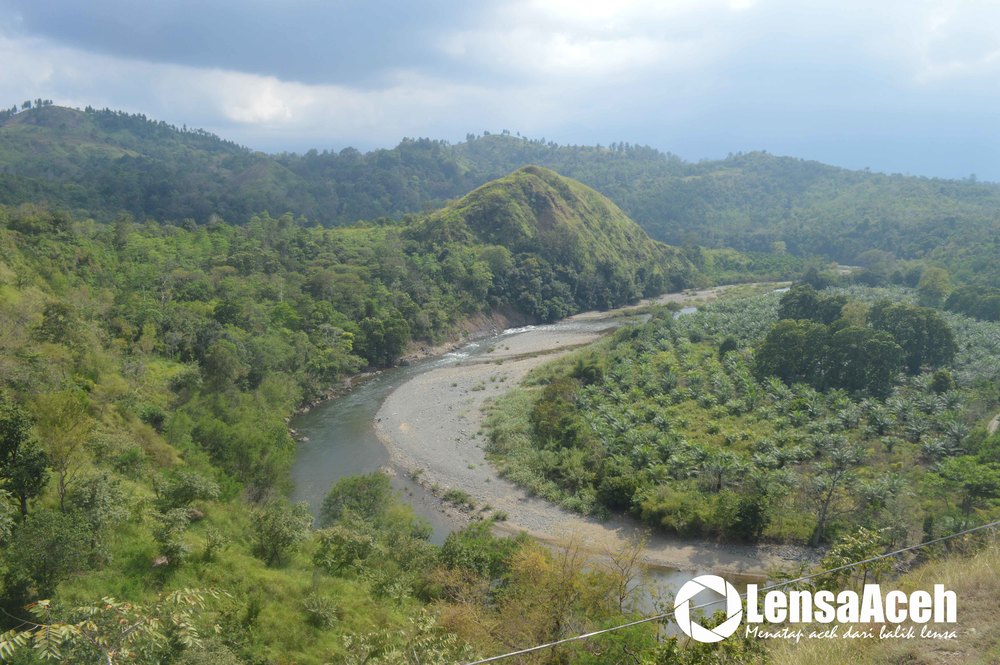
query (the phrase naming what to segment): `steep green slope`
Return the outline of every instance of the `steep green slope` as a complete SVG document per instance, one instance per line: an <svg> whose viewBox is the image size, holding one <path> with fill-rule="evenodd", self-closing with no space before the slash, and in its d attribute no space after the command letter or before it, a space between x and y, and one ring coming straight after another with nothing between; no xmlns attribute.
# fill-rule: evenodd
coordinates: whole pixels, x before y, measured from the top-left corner
<svg viewBox="0 0 1000 665"><path fill-rule="evenodd" d="M522 268L517 289L521 307L546 320L565 315L565 308L606 308L634 302L641 297L689 286L695 274L692 266L677 250L654 241L607 198L586 186L538 166L529 166L481 187L419 223L410 233L412 237L436 243L458 240L504 246ZM553 309L540 303L539 298L557 301Z"/></svg>

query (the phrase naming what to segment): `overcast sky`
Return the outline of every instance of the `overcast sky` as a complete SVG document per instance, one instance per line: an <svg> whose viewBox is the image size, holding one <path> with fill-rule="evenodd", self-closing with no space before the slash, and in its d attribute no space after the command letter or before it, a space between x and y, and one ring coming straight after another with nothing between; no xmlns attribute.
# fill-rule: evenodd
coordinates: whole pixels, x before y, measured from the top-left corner
<svg viewBox="0 0 1000 665"><path fill-rule="evenodd" d="M463 140L467 133L509 131L564 143L590 144L623 141L650 145L694 160L759 149L856 168L937 176L1000 180L1000 3L994 1L848 0L517 0L507 1L245 0L0 0L0 107L43 96L68 106L108 106L208 130L256 149L268 151L392 147L404 136Z"/></svg>

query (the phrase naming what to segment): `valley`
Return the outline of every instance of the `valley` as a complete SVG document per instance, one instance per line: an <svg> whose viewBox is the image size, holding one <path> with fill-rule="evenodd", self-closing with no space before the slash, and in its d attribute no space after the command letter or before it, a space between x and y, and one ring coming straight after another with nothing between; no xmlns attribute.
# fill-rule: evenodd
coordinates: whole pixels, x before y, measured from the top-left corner
<svg viewBox="0 0 1000 665"><path fill-rule="evenodd" d="M720 647L692 643L665 622L633 622L672 604L643 574L649 569L678 583L698 572L771 579L868 562L815 583L855 587L870 579L913 586L942 575L970 601L957 637L965 663L998 652L989 617L996 610L995 540L980 533L951 541L951 535L1000 518L1000 329L996 314L999 185L854 171L754 151L696 163L630 143L575 147L501 134L470 135L461 143L409 138L387 150L263 154L209 134L118 111L68 108L45 103L0 115L0 610L0 659L25 665L48 661L243 665L457 663L623 624L628 628L527 656L523 662L683 664L822 662L825 653L735 637ZM898 647L909 663L939 662L938 650ZM469 331L499 321L527 324L474 340ZM882 650L861 645L843 657L879 662ZM880 555L912 545L917 553L886 563Z"/></svg>
<svg viewBox="0 0 1000 665"><path fill-rule="evenodd" d="M642 535L644 527L626 518L596 519L579 516L527 492L498 475L487 458L484 409L487 403L517 386L530 371L598 339L623 322L607 318L617 312L579 314L558 323L504 335L485 341L493 350L411 377L387 395L375 418L379 437L389 449L392 465L417 478L424 487L437 487L438 495L460 492L471 498L470 513L502 514L505 518L494 525L499 531L516 534L522 531L543 542L558 546L573 542L583 550L604 556ZM657 533L645 543L642 559L646 565L690 571L766 575L809 554L789 548L748 547L666 537ZM708 289L670 298L672 302L696 303L717 292Z"/></svg>

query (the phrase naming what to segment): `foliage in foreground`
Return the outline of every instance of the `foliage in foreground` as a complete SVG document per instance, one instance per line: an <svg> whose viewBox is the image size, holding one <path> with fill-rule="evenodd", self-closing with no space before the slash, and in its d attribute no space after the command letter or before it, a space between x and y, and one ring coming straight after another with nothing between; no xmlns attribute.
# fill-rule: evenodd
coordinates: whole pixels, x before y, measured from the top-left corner
<svg viewBox="0 0 1000 665"><path fill-rule="evenodd" d="M37 658L44 661L62 661L74 663L105 663L109 665L120 663L153 662L168 656L177 647L184 649L200 649L203 645L203 613L209 601L220 598L218 592L193 589L182 589L168 594L156 603L146 606L105 597L95 604L63 610L55 608L49 600L41 600L30 605L31 627L21 630L14 629L0 635L0 659L8 660L21 650L27 649Z"/></svg>
<svg viewBox="0 0 1000 665"><path fill-rule="evenodd" d="M185 558L158 570L110 564L105 575L63 578L56 600L34 600L27 609L8 608L22 619L0 638L0 658L26 664L46 660L77 663L238 663L294 662L454 663L508 650L511 643L530 645L626 621L637 616L643 570L639 562L642 543L637 541L597 566L575 545L555 552L524 536L509 538L493 536L489 521L452 533L442 548L428 543L430 529L392 492L361 517L350 508L285 548L282 561L275 563L253 542L232 541L209 554L210 529L194 524L182 535L191 552ZM607 639L560 648L561 656L577 662L617 662L655 646L655 631L647 625ZM181 586L177 589L127 601L105 596L98 602L85 600L97 589L107 589L115 576L123 593L137 594L128 584ZM361 486L381 487L380 475L344 479L330 493L342 499ZM195 580L211 580L228 594L194 590L183 585ZM296 526L296 516L280 505L270 520ZM359 493L353 505L366 504L364 494Z"/></svg>

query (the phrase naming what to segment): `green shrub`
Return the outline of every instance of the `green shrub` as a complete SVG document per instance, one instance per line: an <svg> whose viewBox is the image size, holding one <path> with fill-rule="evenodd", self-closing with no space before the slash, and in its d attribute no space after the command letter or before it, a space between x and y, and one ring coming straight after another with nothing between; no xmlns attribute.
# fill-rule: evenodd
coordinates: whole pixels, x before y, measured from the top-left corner
<svg viewBox="0 0 1000 665"><path fill-rule="evenodd" d="M326 629L331 627L339 620L341 611L339 607L333 600L326 596L316 593L311 593L302 602L302 606L308 623L313 626L320 629Z"/></svg>
<svg viewBox="0 0 1000 665"><path fill-rule="evenodd" d="M184 469L177 469L161 475L154 484L156 496L155 504L159 510L165 512L175 508L187 507L195 501L205 501L217 499L220 493L219 485L215 481L196 472Z"/></svg>
<svg viewBox="0 0 1000 665"><path fill-rule="evenodd" d="M324 499L320 515L320 523L325 526L335 523L349 513L369 521L376 522L383 518L392 500L392 488L388 477L381 473L376 472L370 474L344 477L333 485Z"/></svg>
<svg viewBox="0 0 1000 665"><path fill-rule="evenodd" d="M476 506L475 500L466 492L457 488L453 488L446 491L442 497L443 500L456 506L468 510L473 510Z"/></svg>

